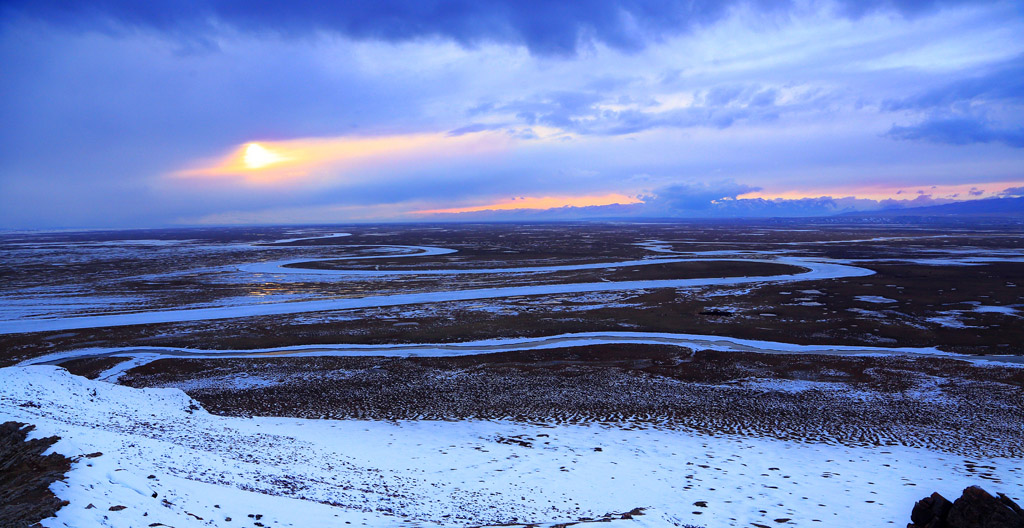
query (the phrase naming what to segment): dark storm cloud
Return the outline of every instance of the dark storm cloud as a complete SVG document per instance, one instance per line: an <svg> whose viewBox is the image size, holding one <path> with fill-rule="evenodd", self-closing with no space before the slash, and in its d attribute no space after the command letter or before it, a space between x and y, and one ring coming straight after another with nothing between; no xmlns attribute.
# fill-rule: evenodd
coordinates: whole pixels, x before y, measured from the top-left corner
<svg viewBox="0 0 1024 528"><path fill-rule="evenodd" d="M251 3L226 0L150 0L142 2L125 0L62 1L58 0L12 0L0 7L9 16L20 13L77 28L91 30L102 24L112 31L118 27L141 27L172 33L202 47L204 35L216 32L221 25L245 32L270 32L294 37L324 31L361 39L374 39L394 42L433 37L449 38L464 45L493 42L523 45L538 55L574 55L582 44L602 43L617 49L633 51L643 48L647 42L721 20L735 5L744 4L766 12L784 12L793 6L792 0L582 0L572 1L480 0L380 0L369 2L326 2L302 0ZM912 16L926 13L957 1L917 0L843 0L837 3L839 12L854 19L878 10L893 11Z"/></svg>

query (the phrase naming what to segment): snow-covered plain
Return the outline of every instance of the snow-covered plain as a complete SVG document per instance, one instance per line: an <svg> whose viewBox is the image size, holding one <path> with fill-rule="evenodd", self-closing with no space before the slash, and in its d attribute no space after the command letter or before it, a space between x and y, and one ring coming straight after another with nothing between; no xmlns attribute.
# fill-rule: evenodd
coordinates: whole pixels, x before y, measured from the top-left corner
<svg viewBox="0 0 1024 528"><path fill-rule="evenodd" d="M78 459L65 482L53 485L57 494L71 502L43 526L254 526L337 526L349 524L368 526L546 525L644 509L642 515L613 520L613 525L652 526L690 525L713 526L787 525L852 527L906 523L914 501L935 491L951 497L984 474L986 488L1020 500L1024 493L1024 464L1021 460L964 458L908 447L859 448L728 436L711 437L685 431L594 425L554 426L503 421L383 422L220 417L208 414L178 389L133 389L74 376L54 366L0 368L0 416L37 424L36 436L61 435L53 450L73 456L101 452L100 456Z"/></svg>

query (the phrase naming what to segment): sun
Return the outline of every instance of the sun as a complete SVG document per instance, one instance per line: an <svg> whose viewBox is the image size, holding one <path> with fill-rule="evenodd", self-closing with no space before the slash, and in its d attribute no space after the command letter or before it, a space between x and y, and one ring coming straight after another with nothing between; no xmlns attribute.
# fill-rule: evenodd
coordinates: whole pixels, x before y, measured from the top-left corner
<svg viewBox="0 0 1024 528"><path fill-rule="evenodd" d="M250 143L245 149L243 160L246 167L252 169L260 169L272 164L286 160L287 158L267 149L258 143Z"/></svg>

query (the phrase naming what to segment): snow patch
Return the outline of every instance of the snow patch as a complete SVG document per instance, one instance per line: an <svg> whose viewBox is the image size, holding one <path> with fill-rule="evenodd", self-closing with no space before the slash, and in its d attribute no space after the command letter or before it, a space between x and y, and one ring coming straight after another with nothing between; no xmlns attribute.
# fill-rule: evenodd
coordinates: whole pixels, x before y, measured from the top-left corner
<svg viewBox="0 0 1024 528"><path fill-rule="evenodd" d="M863 302L879 304L895 303L898 302L897 300L881 296L860 295L862 296L855 296L855 300Z"/></svg>
<svg viewBox="0 0 1024 528"><path fill-rule="evenodd" d="M54 366L0 368L0 415L37 425L36 435L61 435L53 450L72 456L101 451L97 458L81 458L54 492L71 503L43 525L49 527L172 525L178 527L264 524L268 526L411 525L453 526L568 522L645 507L644 515L614 523L645 527L684 524L715 526L775 525L774 519L820 520L830 526L858 527L868 518L879 524L905 523L912 503L935 490L949 497L978 480L973 465L990 467L986 488L1020 501L1024 491L1021 460L975 458L970 461L909 446L852 447L735 436L708 436L676 430L640 429L593 425L554 426L501 421L409 422L335 421L280 418L237 418L208 415L181 391L170 389L133 389L80 378Z"/></svg>

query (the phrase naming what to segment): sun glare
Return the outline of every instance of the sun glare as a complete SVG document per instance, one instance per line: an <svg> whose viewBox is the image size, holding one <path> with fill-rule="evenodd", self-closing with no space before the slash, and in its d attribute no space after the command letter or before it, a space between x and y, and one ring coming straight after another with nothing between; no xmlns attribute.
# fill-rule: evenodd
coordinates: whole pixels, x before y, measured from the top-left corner
<svg viewBox="0 0 1024 528"><path fill-rule="evenodd" d="M300 138L291 140L265 142L247 142L236 147L227 155L219 160L210 160L197 167L177 172L178 177L240 176L250 183L271 183L311 177L317 170L328 169L327 173L341 174L341 168L379 165L387 163L397 164L407 160L437 158L443 159L461 156L478 156L508 148L510 140L506 134L483 132L453 137L440 133L363 137Z"/></svg>
<svg viewBox="0 0 1024 528"><path fill-rule="evenodd" d="M254 169L260 169L275 163L286 160L286 158L276 153L265 148L259 144L255 143L251 143L246 147L243 160L247 168Z"/></svg>

